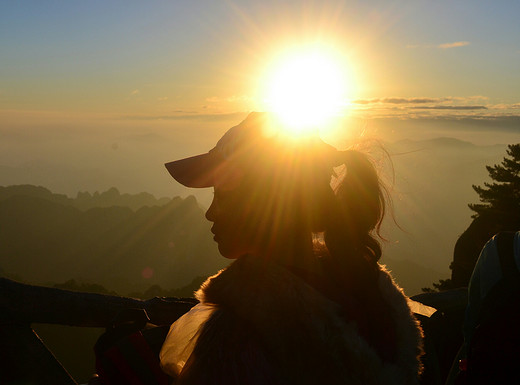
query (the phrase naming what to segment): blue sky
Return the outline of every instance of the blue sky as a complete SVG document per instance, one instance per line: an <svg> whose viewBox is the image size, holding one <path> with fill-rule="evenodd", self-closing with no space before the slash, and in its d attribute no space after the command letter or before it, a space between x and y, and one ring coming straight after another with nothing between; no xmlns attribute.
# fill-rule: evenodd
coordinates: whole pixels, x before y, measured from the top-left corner
<svg viewBox="0 0 520 385"><path fill-rule="evenodd" d="M520 3L515 1L346 1L342 2L214 1L91 1L87 2L47 1L3 2L0 6L0 42L1 52L0 86L2 108L43 109L104 110L100 104L110 102L115 110L136 109L123 99L137 89L143 94L146 87L154 98L179 97L178 106L199 110L212 97L227 98L248 93L248 83L263 61L269 61L270 48L279 49L307 39L330 38L352 55L358 78L363 81L358 98L408 97L485 96L498 103L518 103L520 56ZM143 101L138 110L145 112L154 110Z"/></svg>

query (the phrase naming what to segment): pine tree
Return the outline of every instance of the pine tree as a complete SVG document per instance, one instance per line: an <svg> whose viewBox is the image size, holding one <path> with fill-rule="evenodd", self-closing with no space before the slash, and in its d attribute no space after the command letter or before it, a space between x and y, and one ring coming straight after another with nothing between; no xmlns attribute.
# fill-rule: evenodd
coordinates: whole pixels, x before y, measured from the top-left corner
<svg viewBox="0 0 520 385"><path fill-rule="evenodd" d="M484 244L496 233L502 231L520 230L520 143L508 146L507 153L509 157L505 157L499 165L485 166L493 183L484 182L484 187L474 185L472 186L479 196L481 203L467 205L475 212L474 219L469 227L459 238L455 246L453 261L450 266L452 277L447 279L442 279L433 284L433 288L423 288L423 292L431 292L447 290L468 285L475 263Z"/></svg>
<svg viewBox="0 0 520 385"><path fill-rule="evenodd" d="M493 183L484 182L484 187L474 185L472 186L479 196L482 203L468 205L470 209L476 212L473 218L489 213L498 214L508 216L515 216L520 217L520 143L514 144L508 146L507 153L509 157L505 157L500 164L492 166L486 166Z"/></svg>

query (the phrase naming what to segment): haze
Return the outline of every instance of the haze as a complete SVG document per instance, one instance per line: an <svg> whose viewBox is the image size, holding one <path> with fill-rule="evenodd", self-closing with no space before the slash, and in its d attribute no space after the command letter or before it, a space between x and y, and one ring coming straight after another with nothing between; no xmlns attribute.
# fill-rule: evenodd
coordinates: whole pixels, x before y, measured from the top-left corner
<svg viewBox="0 0 520 385"><path fill-rule="evenodd" d="M262 80L267 67L286 50L318 41L342 53L348 62L352 83L334 130L325 138L331 143L343 148L361 136L380 140L389 151L394 162L396 215L406 232L398 232L390 225L388 250L394 258L411 259L447 276L454 241L472 220L466 204L477 199L470 186L488 180L484 165L498 162L505 154L505 144L520 142L520 41L520 3L513 1L374 1L280 2L268 1L176 1L2 2L0 8L0 186L28 183L47 187L54 192L76 196L78 191L104 191L113 186L126 193L149 192L159 197L195 194L204 207L209 203L212 191L189 191L174 183L167 175L163 162L208 151L228 128L240 122L251 111L263 109ZM432 140L440 137L460 140Z"/></svg>

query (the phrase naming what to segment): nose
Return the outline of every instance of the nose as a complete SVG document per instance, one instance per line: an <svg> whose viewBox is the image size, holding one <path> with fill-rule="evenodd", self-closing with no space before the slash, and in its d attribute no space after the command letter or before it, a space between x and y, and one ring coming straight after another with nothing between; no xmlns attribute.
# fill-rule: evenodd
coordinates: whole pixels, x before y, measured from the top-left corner
<svg viewBox="0 0 520 385"><path fill-rule="evenodd" d="M207 211L206 210L205 216L208 221L213 222L215 221L217 207L216 209L216 201L214 197L210 206Z"/></svg>

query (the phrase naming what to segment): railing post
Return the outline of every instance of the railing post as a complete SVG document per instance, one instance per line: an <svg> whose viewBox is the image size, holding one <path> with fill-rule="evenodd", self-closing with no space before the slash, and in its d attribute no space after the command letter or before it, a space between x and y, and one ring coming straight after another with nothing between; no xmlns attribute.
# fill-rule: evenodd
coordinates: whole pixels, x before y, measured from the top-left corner
<svg viewBox="0 0 520 385"><path fill-rule="evenodd" d="M77 385L76 382L48 349L37 335L28 324L1 323L0 326L0 384L63 385Z"/></svg>

